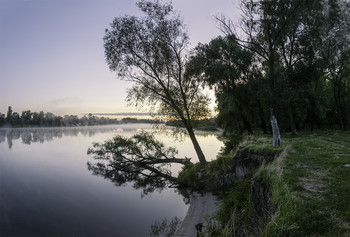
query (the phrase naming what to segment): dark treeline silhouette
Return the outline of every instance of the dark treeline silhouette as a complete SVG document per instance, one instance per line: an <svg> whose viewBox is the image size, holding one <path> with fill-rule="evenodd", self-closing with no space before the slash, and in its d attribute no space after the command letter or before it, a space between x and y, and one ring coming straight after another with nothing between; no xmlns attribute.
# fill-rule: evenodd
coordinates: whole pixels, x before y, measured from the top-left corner
<svg viewBox="0 0 350 237"><path fill-rule="evenodd" d="M238 25L234 23L227 16L216 16L218 24L224 35L216 37L206 44L200 43L195 49L186 68L187 76L197 78L215 89L217 103L218 117L217 121L227 134L240 134L244 132L252 134L260 130L265 133L273 132L278 145L279 139L279 128L283 132L289 131L295 136L299 130L328 129L340 129L345 131L350 129L350 28L348 23L350 18L350 4L345 1L326 1L312 0L308 1L292 0L275 0L269 1L241 1L242 16ZM238 36L237 32L244 32Z"/></svg>
<svg viewBox="0 0 350 237"><path fill-rule="evenodd" d="M21 114L13 111L11 106L8 107L7 115L0 113L0 128L5 126L10 127L25 127L29 126L44 127L54 127L77 126L105 125L113 124L128 123L153 123L153 120L145 119L128 118L124 118L120 120L111 118L102 117L98 117L90 113L80 118L75 115L71 115L57 116L52 113L40 111L41 112L31 112L30 110L22 111Z"/></svg>

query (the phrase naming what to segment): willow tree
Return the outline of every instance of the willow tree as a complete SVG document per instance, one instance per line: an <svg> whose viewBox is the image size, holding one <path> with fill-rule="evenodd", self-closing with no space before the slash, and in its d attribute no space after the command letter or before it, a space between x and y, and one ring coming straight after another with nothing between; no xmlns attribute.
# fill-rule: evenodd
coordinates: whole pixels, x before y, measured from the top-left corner
<svg viewBox="0 0 350 237"><path fill-rule="evenodd" d="M116 17L110 25L110 29L106 29L104 39L105 57L111 71L115 71L120 79L134 82L134 86L128 90L128 101L138 105L147 105L151 112L166 115L168 118L180 120L187 132L192 142L200 163L205 163L206 159L196 138L193 128L192 121L201 115L209 115L208 103L210 99L202 93L201 88L197 81L190 78L184 78L184 70L187 59L187 48L189 44L189 38L185 27L181 18L174 11L172 5L169 3L162 4L158 1L141 1L136 4L144 15L139 17L125 15L127 16Z"/></svg>

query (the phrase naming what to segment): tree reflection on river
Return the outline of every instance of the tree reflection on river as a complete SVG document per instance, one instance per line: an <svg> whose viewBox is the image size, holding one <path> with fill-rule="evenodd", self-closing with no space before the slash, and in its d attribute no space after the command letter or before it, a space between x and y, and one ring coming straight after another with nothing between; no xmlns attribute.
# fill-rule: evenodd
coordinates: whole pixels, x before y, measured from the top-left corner
<svg viewBox="0 0 350 237"><path fill-rule="evenodd" d="M172 189L166 189L159 193L155 193L142 199L139 191L133 189L131 185L117 187L112 183L100 177L93 176L87 168L87 162L93 159L85 154L93 142L102 142L113 137L118 134L129 137L143 130L153 132L150 124L125 124L118 125L87 127L51 128L20 128L8 129L0 128L0 236L147 236L151 225L162 218L184 217L187 207L180 196ZM166 136L164 132L159 132L154 135L168 146L175 146L179 151L179 156L196 157L195 153L191 143L186 139L182 142L175 141L172 137ZM204 137L199 134L198 139L207 155L214 159L222 144L214 135L206 133ZM179 171L175 166L173 172Z"/></svg>
<svg viewBox="0 0 350 237"><path fill-rule="evenodd" d="M43 128L41 127L37 128L33 127L23 128L0 128L0 143L7 141L9 149L11 149L13 145L13 140L21 139L23 143L30 145L32 142L37 143L35 142L43 143L46 141L51 141L56 138L61 138L65 136L77 136L80 134L84 136L92 137L99 133L109 133L113 131L117 132L118 134L123 133L135 133L141 130L152 130L149 124L126 124L124 125L115 125L117 126L109 125L104 126L76 127L67 127Z"/></svg>

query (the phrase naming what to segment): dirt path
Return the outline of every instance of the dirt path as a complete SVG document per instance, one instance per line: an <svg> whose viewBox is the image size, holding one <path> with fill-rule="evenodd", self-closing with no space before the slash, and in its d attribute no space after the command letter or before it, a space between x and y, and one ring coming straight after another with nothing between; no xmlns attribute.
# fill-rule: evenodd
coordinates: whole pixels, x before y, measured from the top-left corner
<svg viewBox="0 0 350 237"><path fill-rule="evenodd" d="M196 237L197 232L195 226L200 223L206 224L206 220L218 209L218 202L217 197L211 194L206 194L202 195L197 193L192 193L190 200L190 205L187 213L184 219L179 228L172 237Z"/></svg>

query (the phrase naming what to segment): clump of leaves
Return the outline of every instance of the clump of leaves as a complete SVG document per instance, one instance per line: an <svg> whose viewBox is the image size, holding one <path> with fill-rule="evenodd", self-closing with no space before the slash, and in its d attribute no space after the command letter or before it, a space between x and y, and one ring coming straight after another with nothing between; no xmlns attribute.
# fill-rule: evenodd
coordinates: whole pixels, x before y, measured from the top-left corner
<svg viewBox="0 0 350 237"><path fill-rule="evenodd" d="M178 182L182 188L183 187L189 188L192 190L200 190L204 187L201 184L201 172L203 169L203 165L199 164L201 163L197 163L195 164L189 164L183 167L178 176Z"/></svg>

